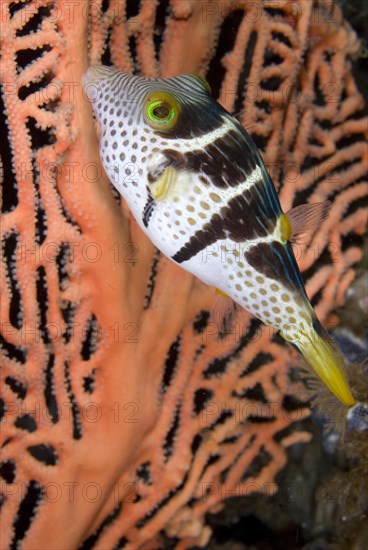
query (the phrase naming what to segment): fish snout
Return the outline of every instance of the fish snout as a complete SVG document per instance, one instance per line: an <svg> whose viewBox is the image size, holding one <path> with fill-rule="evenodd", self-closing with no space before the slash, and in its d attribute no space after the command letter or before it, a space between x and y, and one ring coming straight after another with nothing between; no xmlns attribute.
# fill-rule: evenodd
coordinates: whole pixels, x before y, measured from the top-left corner
<svg viewBox="0 0 368 550"><path fill-rule="evenodd" d="M81 80L85 95L90 102L96 114L99 109L98 108L104 101L104 96L109 91L111 79L115 71L111 68L100 65L96 65L90 67L82 76Z"/></svg>
<svg viewBox="0 0 368 550"><path fill-rule="evenodd" d="M87 70L82 76L82 83L85 89L89 85L93 83L98 83L107 78L111 77L113 72L116 72L112 68L100 65L91 65Z"/></svg>

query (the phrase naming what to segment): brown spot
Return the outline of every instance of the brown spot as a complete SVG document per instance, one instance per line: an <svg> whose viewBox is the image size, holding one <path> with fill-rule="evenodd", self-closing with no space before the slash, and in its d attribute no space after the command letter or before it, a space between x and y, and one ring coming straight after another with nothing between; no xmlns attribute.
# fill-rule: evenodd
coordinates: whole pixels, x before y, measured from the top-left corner
<svg viewBox="0 0 368 550"><path fill-rule="evenodd" d="M211 194L210 192L210 197L213 201L217 203L221 202L222 199L221 198L218 194L212 192Z"/></svg>

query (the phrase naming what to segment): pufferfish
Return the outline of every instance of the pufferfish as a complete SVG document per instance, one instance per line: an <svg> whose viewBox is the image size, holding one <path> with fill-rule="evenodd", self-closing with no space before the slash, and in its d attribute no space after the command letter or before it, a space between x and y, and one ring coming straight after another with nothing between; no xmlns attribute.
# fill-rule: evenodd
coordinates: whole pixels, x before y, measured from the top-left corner
<svg viewBox="0 0 368 550"><path fill-rule="evenodd" d="M339 400L349 407L355 403L346 378L342 357L319 321L307 297L291 244L292 237L312 220L320 220L326 205L303 205L287 214L283 213L273 184L255 144L241 124L212 97L209 86L201 76L189 74L163 79L151 79L124 73L109 67L97 66L90 68L83 78L84 89L91 102L101 130L100 154L103 165L113 185L122 195L141 229L162 253L207 284L213 286L264 322L279 331L283 338L295 345L315 372Z"/></svg>

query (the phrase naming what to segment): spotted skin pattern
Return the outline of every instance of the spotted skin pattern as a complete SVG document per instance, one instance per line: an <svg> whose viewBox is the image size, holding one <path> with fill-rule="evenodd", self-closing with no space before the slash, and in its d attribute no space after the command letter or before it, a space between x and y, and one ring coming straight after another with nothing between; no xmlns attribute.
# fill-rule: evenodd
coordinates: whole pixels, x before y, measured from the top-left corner
<svg viewBox="0 0 368 550"><path fill-rule="evenodd" d="M286 217L282 212L276 192L257 149L244 128L212 98L206 85L196 75L184 75L167 79L152 79L124 74L111 68L99 66L89 69L84 78L85 91L90 99L101 129L100 153L103 165L111 181L124 198L138 223L153 243L167 256L206 283L219 289L267 324L280 331L283 337L297 345L314 369L344 402L353 401L340 363L332 374L340 380L329 383L325 380L314 363L322 361L315 356L325 344L326 336L305 293L303 283L289 242L282 227ZM162 91L172 95L181 109L172 129L154 128L145 117L144 108L148 97ZM345 386L341 396L335 386Z"/></svg>

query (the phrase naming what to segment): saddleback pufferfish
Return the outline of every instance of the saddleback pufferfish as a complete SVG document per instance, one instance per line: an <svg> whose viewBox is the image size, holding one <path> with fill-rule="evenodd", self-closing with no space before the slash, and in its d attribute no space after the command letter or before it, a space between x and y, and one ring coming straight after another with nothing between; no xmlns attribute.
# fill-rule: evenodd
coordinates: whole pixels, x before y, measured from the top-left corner
<svg viewBox="0 0 368 550"><path fill-rule="evenodd" d="M341 355L320 323L307 297L291 244L293 237L309 226L319 224L328 211L328 202L297 207L288 213L283 213L274 187L256 146L242 125L212 97L208 83L197 75L189 74L163 79L152 79L123 73L110 67L94 66L84 75L83 84L101 128L100 153L103 165L112 183L123 197L140 227L157 248L174 262L193 274L205 283L214 287L267 324L278 330L285 339L295 345L315 372L340 401L349 406L355 403L348 384Z"/></svg>

